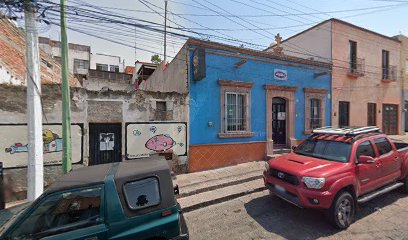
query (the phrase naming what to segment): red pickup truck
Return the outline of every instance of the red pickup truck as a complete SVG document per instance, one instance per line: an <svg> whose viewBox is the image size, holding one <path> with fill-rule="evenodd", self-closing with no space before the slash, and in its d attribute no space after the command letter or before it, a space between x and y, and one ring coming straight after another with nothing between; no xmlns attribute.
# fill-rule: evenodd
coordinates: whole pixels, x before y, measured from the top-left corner
<svg viewBox="0 0 408 240"><path fill-rule="evenodd" d="M310 137L305 140L290 153L270 160L266 164L263 176L265 184L271 193L301 208L325 209L329 219L334 226L340 229L346 229L353 221L357 204L366 202L378 196L401 187L408 193L408 143L395 143L375 127L362 127L360 128L325 128L315 129Z"/></svg>

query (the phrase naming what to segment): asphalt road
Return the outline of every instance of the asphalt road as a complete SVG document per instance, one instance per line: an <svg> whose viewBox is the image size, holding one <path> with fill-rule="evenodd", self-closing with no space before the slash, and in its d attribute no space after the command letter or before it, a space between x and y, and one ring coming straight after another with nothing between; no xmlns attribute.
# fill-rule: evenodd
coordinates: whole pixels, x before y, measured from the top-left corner
<svg viewBox="0 0 408 240"><path fill-rule="evenodd" d="M191 240L204 239L219 239L223 240L230 239L348 239L408 239L408 196L397 190L359 206L356 222L345 231L339 231L332 228L325 218L323 212L306 209L299 209L274 196L270 196L268 191L259 192L222 203L199 209L185 214L190 234Z"/></svg>

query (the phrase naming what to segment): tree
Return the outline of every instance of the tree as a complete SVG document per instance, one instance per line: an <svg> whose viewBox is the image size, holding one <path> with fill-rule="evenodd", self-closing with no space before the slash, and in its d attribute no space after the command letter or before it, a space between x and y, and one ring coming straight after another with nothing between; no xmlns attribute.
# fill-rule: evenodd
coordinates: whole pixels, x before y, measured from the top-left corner
<svg viewBox="0 0 408 240"><path fill-rule="evenodd" d="M162 60L161 59L159 55L157 54L153 55L151 57L151 62L155 64L160 64Z"/></svg>

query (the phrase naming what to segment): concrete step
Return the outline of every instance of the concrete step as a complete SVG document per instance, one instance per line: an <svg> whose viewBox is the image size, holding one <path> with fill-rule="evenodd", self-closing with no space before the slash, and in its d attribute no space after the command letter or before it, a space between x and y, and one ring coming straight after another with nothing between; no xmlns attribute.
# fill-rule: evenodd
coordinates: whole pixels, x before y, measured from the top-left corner
<svg viewBox="0 0 408 240"><path fill-rule="evenodd" d="M179 198L178 201L183 208L183 212L187 212L195 210L204 207L219 203L226 201L246 195L265 190L266 189L263 182L263 178L254 180L216 189L211 191L207 191L189 196Z"/></svg>
<svg viewBox="0 0 408 240"><path fill-rule="evenodd" d="M247 182L262 178L262 174L264 169L265 163L264 161L254 162L246 163L228 167L211 170L200 172L179 175L178 174L173 182L179 186L180 194L177 198L181 198L209 191L212 191L218 188L222 188Z"/></svg>
<svg viewBox="0 0 408 240"><path fill-rule="evenodd" d="M291 149L287 148L274 148L273 153L273 155L277 155L286 154L291 152Z"/></svg>

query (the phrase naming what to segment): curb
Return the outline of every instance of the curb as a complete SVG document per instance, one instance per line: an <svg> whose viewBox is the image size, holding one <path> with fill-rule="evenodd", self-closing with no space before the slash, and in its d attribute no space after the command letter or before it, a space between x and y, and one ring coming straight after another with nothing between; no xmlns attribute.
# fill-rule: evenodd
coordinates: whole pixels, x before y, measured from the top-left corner
<svg viewBox="0 0 408 240"><path fill-rule="evenodd" d="M178 195L177 199L190 196L201 193L215 190L217 189L239 184L255 180L260 179L264 176L260 175L258 176L254 176L246 178L233 181L224 183L221 184L208 187L202 188L185 193L180 193L182 194Z"/></svg>
<svg viewBox="0 0 408 240"><path fill-rule="evenodd" d="M182 208L184 214L185 213L189 212L212 205L220 203L234 199L242 196L247 195L254 193L263 191L267 189L264 185L263 187L256 188L252 190L238 193L226 196L221 198L215 199L208 201L204 202L194 205L184 208Z"/></svg>

